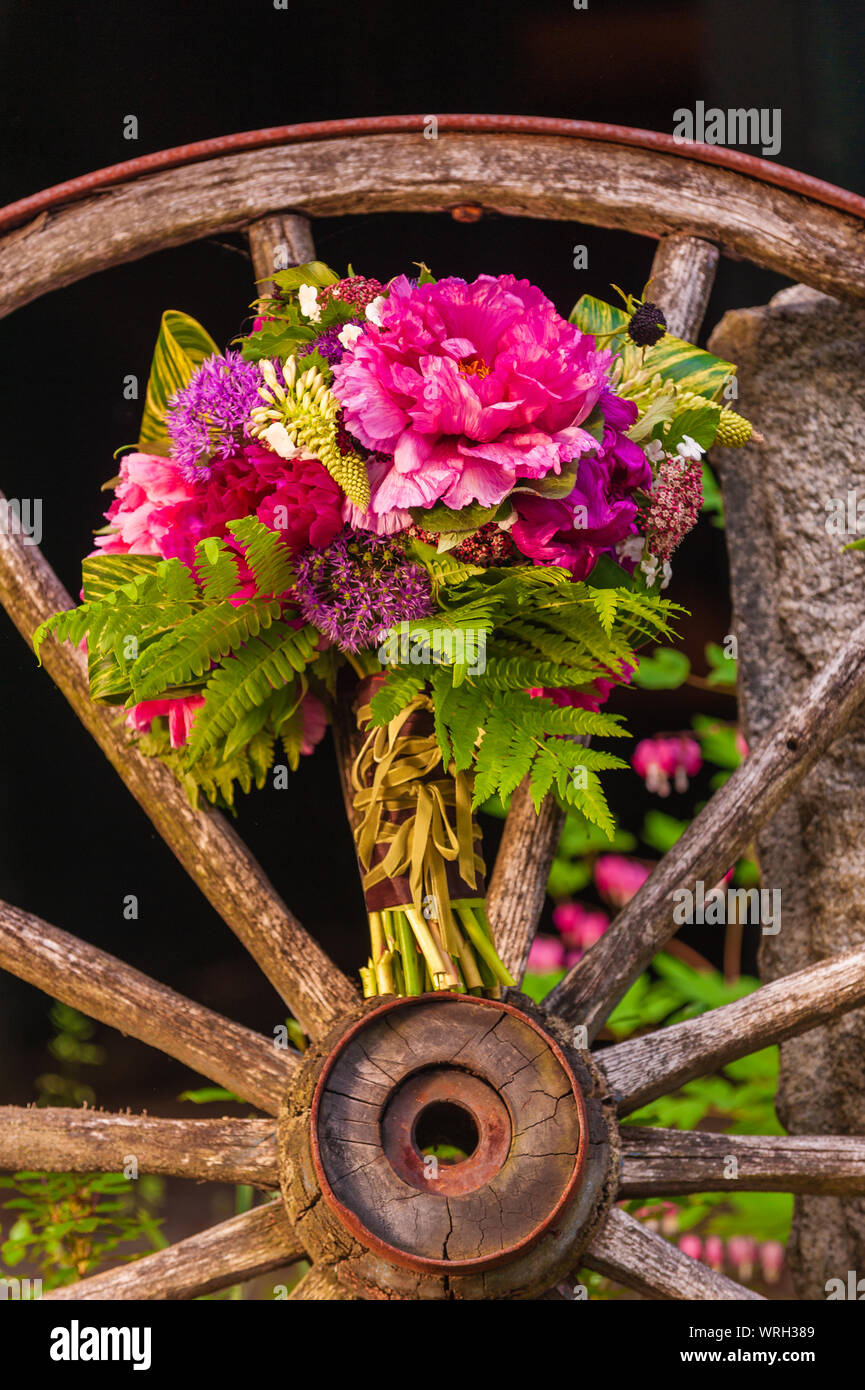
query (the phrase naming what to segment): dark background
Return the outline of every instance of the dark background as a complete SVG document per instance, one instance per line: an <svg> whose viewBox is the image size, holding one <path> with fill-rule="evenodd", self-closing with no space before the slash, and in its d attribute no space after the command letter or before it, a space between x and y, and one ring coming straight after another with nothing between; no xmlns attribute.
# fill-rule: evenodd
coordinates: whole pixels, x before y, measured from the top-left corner
<svg viewBox="0 0 865 1390"><path fill-rule="evenodd" d="M863 192L865 11L858 0L717 0L712 3L589 0L588 11L575 11L569 0L427 5L369 0L361 5L294 3L277 12L270 0L61 5L19 0L2 8L2 203L135 155L211 136L296 121L391 113L493 112L583 118L670 131L675 108L696 103L782 108L783 138L778 161ZM203 1003L269 1033L285 1011L244 951L183 873L4 616L0 615L1 896L117 955ZM166 252L94 277L34 303L1 324L3 422L0 484L8 496L44 498L44 552L72 593L104 504L99 485L115 471L111 453L137 436L140 406L121 397L126 373L145 379L162 308L178 307L203 320L219 343L227 343L245 320L253 276L242 238L228 238ZM654 245L645 240L573 225L490 218L469 227L442 216L391 215L324 221L315 228L321 258L386 278L423 258L438 273L514 272L538 282L566 314L582 292L608 296L610 280L639 293L648 275ZM238 825L289 904L348 972L353 972L366 950L360 895L329 742L302 765L289 790L254 793L241 806ZM720 640L730 624L724 534L703 523L679 553L671 596L692 609L683 632L698 672L706 640ZM0 1070L3 1102L26 1102L47 1064L48 1000L24 984L0 973ZM108 1058L93 1083L101 1104L147 1106L157 1113L177 1113L176 1094L194 1081L182 1066L100 1027ZM695 708L733 718L731 701L686 690L660 698L620 694L636 734L687 727ZM706 321L711 327L727 307L763 302L785 282L745 265L723 265ZM638 779L624 776L611 799L638 826L643 805ZM121 908L127 894L139 896L140 919L125 922ZM589 246L589 270L574 271L572 247ZM138 116L139 140L123 140L124 116ZM673 798L663 809L685 816L691 803Z"/></svg>

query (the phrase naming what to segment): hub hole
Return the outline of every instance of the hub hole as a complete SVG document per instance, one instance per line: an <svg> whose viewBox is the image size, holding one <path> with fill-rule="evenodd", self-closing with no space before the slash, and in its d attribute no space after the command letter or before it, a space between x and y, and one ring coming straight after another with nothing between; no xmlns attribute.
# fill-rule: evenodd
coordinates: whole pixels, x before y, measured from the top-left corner
<svg viewBox="0 0 865 1390"><path fill-rule="evenodd" d="M474 1118L469 1111L459 1104L449 1101L435 1101L426 1106L417 1116L414 1127L413 1139L416 1148L422 1157L435 1156L441 1164L449 1165L461 1163L473 1154L479 1144L479 1132Z"/></svg>

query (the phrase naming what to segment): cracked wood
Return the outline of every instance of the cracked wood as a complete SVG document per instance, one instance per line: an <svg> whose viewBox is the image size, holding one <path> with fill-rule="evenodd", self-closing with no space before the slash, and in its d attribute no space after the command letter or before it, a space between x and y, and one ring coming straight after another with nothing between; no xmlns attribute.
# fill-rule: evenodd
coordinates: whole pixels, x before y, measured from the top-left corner
<svg viewBox="0 0 865 1390"><path fill-rule="evenodd" d="M297 1262L305 1256L280 1201L275 1200L136 1261L63 1287L45 1295L46 1299L74 1301L93 1300L183 1300L195 1298Z"/></svg>
<svg viewBox="0 0 865 1390"><path fill-rule="evenodd" d="M269 1120L228 1118L216 1119L172 1119L80 1109L0 1107L0 1170L15 1171L24 1169L105 1173L123 1170L133 1156L140 1172L273 1188L278 1186L275 1125Z"/></svg>
<svg viewBox="0 0 865 1390"><path fill-rule="evenodd" d="M865 1003L865 948L844 953L766 985L746 997L689 1020L634 1038L603 1050L596 1058L617 1097L619 1115L627 1114L659 1096L674 1091L686 1081L715 1070L730 1061L803 1032Z"/></svg>
<svg viewBox="0 0 865 1390"><path fill-rule="evenodd" d="M0 903L0 966L55 998L172 1056L205 1077L233 1091L270 1114L275 1114L296 1063L296 1057L275 1047L273 1041L227 1019L160 984L112 956L8 904Z"/></svg>
<svg viewBox="0 0 865 1390"><path fill-rule="evenodd" d="M802 1135L793 1136L731 1135L626 1126L622 1128L622 1167L618 1198L650 1197L725 1191L766 1191L848 1196L865 1194L865 1137Z"/></svg>

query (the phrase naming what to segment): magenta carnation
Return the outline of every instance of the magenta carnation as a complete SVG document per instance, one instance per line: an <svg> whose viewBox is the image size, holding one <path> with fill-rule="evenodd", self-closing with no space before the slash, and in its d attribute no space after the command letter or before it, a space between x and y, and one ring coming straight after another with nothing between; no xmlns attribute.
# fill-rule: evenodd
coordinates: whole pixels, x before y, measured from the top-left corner
<svg viewBox="0 0 865 1390"><path fill-rule="evenodd" d="M340 489L325 468L316 460L296 458L282 465L286 476L263 500L256 509L258 519L281 533L295 555L310 547L320 550L325 548L342 529L343 496Z"/></svg>
<svg viewBox="0 0 865 1390"><path fill-rule="evenodd" d="M368 449L394 456L389 466L374 478L369 522L382 530L379 520L397 511L408 525L408 507L430 507L439 500L456 509L475 502L488 507L500 503L519 479L539 479L598 446L584 425L602 396L610 353L596 350L594 340L566 322L539 289L516 277L483 275L470 284L455 278L414 286L403 275L392 282L376 317L334 370L333 390L343 407L346 426Z"/></svg>

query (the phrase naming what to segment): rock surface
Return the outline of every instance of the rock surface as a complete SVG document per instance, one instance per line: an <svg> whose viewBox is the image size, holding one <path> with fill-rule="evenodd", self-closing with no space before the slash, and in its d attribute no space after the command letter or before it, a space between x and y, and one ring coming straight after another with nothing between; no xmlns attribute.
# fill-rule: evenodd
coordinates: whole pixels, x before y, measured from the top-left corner
<svg viewBox="0 0 865 1390"><path fill-rule="evenodd" d="M741 712L746 739L756 742L861 619L865 594L865 553L842 551L855 534L839 535L826 530L835 499L861 498L865 534L865 313L801 285L776 294L768 306L727 313L710 338L710 349L739 365L739 407L765 438L765 443L715 452L724 495L739 662ZM761 836L758 847L764 887L781 890L782 924L778 935L762 937L760 967L763 980L775 979L865 940L865 711L860 713ZM782 1048L778 1114L789 1133L865 1134L865 1011L858 1010L832 1024L787 1042ZM865 1199L798 1198L789 1254L799 1297L825 1299L825 1282L853 1270L865 1275Z"/></svg>

